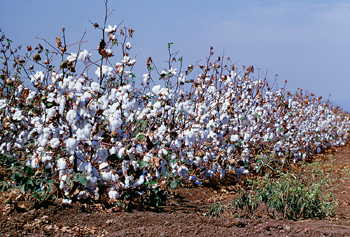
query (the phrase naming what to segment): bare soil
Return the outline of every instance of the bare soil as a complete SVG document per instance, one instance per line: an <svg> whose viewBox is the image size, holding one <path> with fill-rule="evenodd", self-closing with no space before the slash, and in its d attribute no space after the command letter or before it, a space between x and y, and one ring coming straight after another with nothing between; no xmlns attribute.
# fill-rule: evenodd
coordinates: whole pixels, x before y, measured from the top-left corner
<svg viewBox="0 0 350 237"><path fill-rule="evenodd" d="M226 214L220 217L207 216L210 204L220 201L224 204L229 203L234 195L232 183L227 180L222 184L216 186L212 184L199 187L182 187L176 190L166 205L158 208L149 208L143 211L135 210L128 212L114 211L114 208L107 209L99 205L76 203L72 205L51 205L33 208L26 207L25 203L15 207L4 204L9 195L3 192L0 196L0 230L1 236L219 236L335 236L350 236L350 179L341 181L338 187L333 190L340 204L335 208L336 216L323 220L313 219L301 221L280 220L272 219L263 212L251 219L235 218ZM334 160L331 167L324 167L328 170L332 169L337 170L346 166L350 166L350 144L316 156L315 160L328 162L331 156ZM344 173L339 173L339 177L344 177Z"/></svg>

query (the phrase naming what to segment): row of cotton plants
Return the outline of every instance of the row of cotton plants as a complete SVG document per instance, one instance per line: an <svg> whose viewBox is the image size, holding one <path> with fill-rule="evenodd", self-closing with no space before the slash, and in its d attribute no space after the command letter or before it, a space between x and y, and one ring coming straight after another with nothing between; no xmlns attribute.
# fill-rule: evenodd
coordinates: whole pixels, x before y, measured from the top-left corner
<svg viewBox="0 0 350 237"><path fill-rule="evenodd" d="M349 138L350 123L348 114L313 96L305 94L300 90L292 94L282 89L271 89L267 80L253 79L254 69L251 65L240 72L233 66L219 57L214 60L212 50L204 65L190 65L182 71L182 59L171 53L169 44L169 66L159 72L151 57L147 62L147 73L143 75L140 89L135 86L135 76L131 71L137 60L130 58L131 44L125 40L133 36L133 30L109 26L101 28L108 38L103 38L98 46L98 60L94 61L92 53L86 49L67 54L67 47L61 37L56 38L57 47L51 46L54 53L63 56L58 69L52 69L52 56L42 62L40 55L44 53L41 45L33 49L28 46L25 59L15 58L13 73L6 64L1 75L0 114L2 135L0 139L0 154L13 154L16 160L25 160L24 166L30 167L46 178L55 180L63 195L72 196L72 178L76 174L83 174L86 180L76 194L78 199L96 196L104 189L110 199L120 199L128 190L143 186L153 189L164 183L179 179L186 179L200 185L202 180L218 175L223 178L228 171L236 173L240 180L241 175L253 172L257 157L273 158L281 162L296 162L332 146L344 145ZM112 62L114 45L122 47L122 60ZM24 87L19 75L19 70L24 70L33 87ZM11 50L10 42L1 37L4 51ZM35 71L33 65L26 69L32 61L45 69ZM79 65L83 66L82 73L75 73ZM11 61L11 54L6 60ZM178 62L180 70L175 67Z"/></svg>

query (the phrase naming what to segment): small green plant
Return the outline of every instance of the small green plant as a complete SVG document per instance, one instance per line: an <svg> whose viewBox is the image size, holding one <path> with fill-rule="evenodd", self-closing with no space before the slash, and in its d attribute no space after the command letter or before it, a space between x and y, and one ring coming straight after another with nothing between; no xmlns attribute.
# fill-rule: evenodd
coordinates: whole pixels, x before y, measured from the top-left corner
<svg viewBox="0 0 350 237"><path fill-rule="evenodd" d="M207 216L218 217L219 217L225 212L226 208L227 207L220 202L217 203L214 203L209 206L209 213L208 211Z"/></svg>
<svg viewBox="0 0 350 237"><path fill-rule="evenodd" d="M0 154L0 191L17 190L17 193L23 195L27 193L31 194L28 197L33 199L36 202L51 202L56 200L55 192L57 191L54 179L47 179L47 173L51 171L46 170L43 172L36 170L29 166L26 166L22 160L16 159L13 155L5 153L6 154Z"/></svg>
<svg viewBox="0 0 350 237"><path fill-rule="evenodd" d="M130 210L137 209L141 210L150 209L155 209L162 205L166 205L167 200L169 195L167 190L159 187L152 189L147 186L142 186L132 190L132 189L127 192L123 194L122 198L113 203L113 206L117 206L121 210L132 211Z"/></svg>
<svg viewBox="0 0 350 237"><path fill-rule="evenodd" d="M317 217L322 219L328 216L334 215L334 207L336 204L336 200L331 190L335 188L338 179L333 179L330 174L326 174L321 168L319 162L310 164L302 163L298 170L294 169L284 172L275 169L274 172L277 172L277 179L272 178L272 172L265 174L265 176L254 180L246 180L251 184L252 192L248 193L246 190L242 189L234 199L232 205L235 210L239 209L244 216L248 216L258 209L264 203L269 216L276 218L282 218L286 219L297 220Z"/></svg>

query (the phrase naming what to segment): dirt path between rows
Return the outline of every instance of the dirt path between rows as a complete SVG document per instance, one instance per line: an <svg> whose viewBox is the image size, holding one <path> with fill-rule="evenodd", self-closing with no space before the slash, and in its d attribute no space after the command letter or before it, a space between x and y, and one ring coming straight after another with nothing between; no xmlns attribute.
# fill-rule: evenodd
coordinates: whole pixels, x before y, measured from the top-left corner
<svg viewBox="0 0 350 237"><path fill-rule="evenodd" d="M337 216L323 220L314 219L301 221L279 220L272 219L263 214L259 218L251 219L235 218L231 216L219 217L212 217L207 215L210 204L220 201L225 204L231 200L234 194L226 187L216 190L206 187L179 188L173 198L169 201L168 205L160 208L146 211L116 212L109 210L101 210L98 205L90 208L80 204L62 206L51 206L28 210L12 210L4 204L7 195L2 194L0 198L1 211L0 226L1 236L220 236L339 236L350 236L350 179L342 181L334 191L339 203L335 210ZM341 169L350 165L350 144L317 156L316 160L328 161L333 157L332 169ZM341 172L340 177L345 176Z"/></svg>

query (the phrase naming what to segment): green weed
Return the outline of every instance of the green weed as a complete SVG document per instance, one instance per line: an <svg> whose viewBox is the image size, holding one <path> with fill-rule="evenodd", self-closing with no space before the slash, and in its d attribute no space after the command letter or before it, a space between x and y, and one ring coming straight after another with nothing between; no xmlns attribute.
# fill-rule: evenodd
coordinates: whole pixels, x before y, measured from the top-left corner
<svg viewBox="0 0 350 237"><path fill-rule="evenodd" d="M331 191L336 185L337 179L333 179L330 174L326 174L321 168L319 162L310 164L302 163L298 170L295 168L284 172L275 169L271 172L255 180L247 180L251 186L252 192L249 193L242 188L232 202L232 207L236 210L240 210L244 216L248 216L255 211L263 204L265 204L268 215L274 218L281 218L293 220L297 220L317 217L322 219L328 216L334 216L334 207L337 203L335 198ZM277 172L277 178L272 178L273 173L275 177Z"/></svg>

